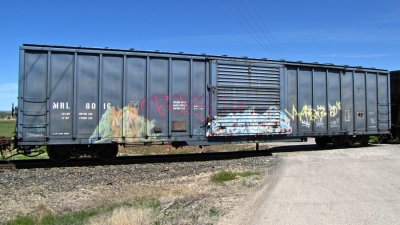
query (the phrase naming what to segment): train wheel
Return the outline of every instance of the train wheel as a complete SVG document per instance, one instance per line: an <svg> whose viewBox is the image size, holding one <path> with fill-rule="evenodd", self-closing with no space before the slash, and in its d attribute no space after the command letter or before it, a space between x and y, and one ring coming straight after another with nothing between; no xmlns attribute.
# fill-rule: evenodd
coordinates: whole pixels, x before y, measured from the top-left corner
<svg viewBox="0 0 400 225"><path fill-rule="evenodd" d="M118 145L112 144L102 144L95 147L96 149L96 157L101 160L108 161L113 159L117 156L118 152Z"/></svg>
<svg viewBox="0 0 400 225"><path fill-rule="evenodd" d="M378 138L378 143L381 144L386 144L388 140L388 136L386 135L379 135Z"/></svg>
<svg viewBox="0 0 400 225"><path fill-rule="evenodd" d="M353 147L357 145L358 139L353 137L345 136L344 135L343 139L347 146L348 147Z"/></svg>
<svg viewBox="0 0 400 225"><path fill-rule="evenodd" d="M349 143L345 136L336 136L332 138L333 144L336 148L345 148L349 147Z"/></svg>
<svg viewBox="0 0 400 225"><path fill-rule="evenodd" d="M47 152L48 156L52 161L59 162L64 162L70 159L71 155L70 150L67 146L57 145L53 146L47 146Z"/></svg>
<svg viewBox="0 0 400 225"><path fill-rule="evenodd" d="M345 139L350 147L360 146L364 147L368 145L369 141L369 136L365 135L361 135L361 136L352 137L346 136Z"/></svg>
<svg viewBox="0 0 400 225"><path fill-rule="evenodd" d="M315 137L315 141L318 147L326 147L329 142L329 137L323 136L321 137Z"/></svg>
<svg viewBox="0 0 400 225"><path fill-rule="evenodd" d="M369 136L367 135L363 135L365 136L361 136L359 139L360 146L361 146L363 147L368 146L369 140Z"/></svg>

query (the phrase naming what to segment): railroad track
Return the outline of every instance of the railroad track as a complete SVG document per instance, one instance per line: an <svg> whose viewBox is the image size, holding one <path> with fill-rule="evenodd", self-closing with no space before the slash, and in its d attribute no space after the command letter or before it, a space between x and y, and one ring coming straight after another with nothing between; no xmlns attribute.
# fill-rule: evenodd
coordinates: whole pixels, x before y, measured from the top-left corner
<svg viewBox="0 0 400 225"><path fill-rule="evenodd" d="M100 161L102 160L88 158L74 159L64 162L54 162L48 159L37 159L15 160L0 160L0 170L25 169L42 168L65 167L99 166L112 165L142 164L151 163L187 162L201 161L224 160L253 157L270 156L273 152L265 150L256 151L252 150L250 151L220 152L206 153L182 154L161 155L139 156L121 156L109 161Z"/></svg>

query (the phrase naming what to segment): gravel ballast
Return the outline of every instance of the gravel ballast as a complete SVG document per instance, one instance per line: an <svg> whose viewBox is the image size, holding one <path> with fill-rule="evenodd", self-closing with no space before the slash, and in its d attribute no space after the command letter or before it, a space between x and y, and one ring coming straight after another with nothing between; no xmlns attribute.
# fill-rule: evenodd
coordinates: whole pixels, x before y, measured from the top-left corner
<svg viewBox="0 0 400 225"><path fill-rule="evenodd" d="M177 199L182 203L181 214L177 213L164 213L158 216L161 220L168 218L167 224L179 223L184 224L191 222L185 217L195 218L198 223L212 223L218 220L218 216L206 216L197 212L208 210L207 207L217 207L219 213L213 213L221 215L232 207L236 199L243 195L248 189L256 187L259 181L253 177L245 178L230 182L224 186L214 184L209 180L212 174L223 170L236 171L251 171L263 174L274 163L275 159L269 156L262 156L230 160L144 164L86 167L77 167L42 169L24 169L12 171L7 171L0 173L0 194L2 198L0 206L0 223L7 221L22 215L34 215L42 213L51 213L60 214L93 208L116 202L122 202L138 196L150 196L159 198L163 207L168 207L164 210L173 210Z"/></svg>

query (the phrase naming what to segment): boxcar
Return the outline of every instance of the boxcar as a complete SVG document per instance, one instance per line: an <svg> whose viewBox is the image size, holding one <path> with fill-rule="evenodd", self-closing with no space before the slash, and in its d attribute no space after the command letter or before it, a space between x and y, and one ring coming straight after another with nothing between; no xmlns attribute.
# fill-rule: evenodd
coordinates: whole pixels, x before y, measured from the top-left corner
<svg viewBox="0 0 400 225"><path fill-rule="evenodd" d="M23 45L20 49L20 63L18 109L17 144L27 151L34 146L47 146L49 157L55 160L62 160L82 154L91 154L102 159L112 159L118 152L117 144L170 143L176 147L186 145L206 145L226 143L259 142L280 139L315 137L318 145L325 145L331 142L339 148L357 143L366 144L369 135L387 134L391 125L389 72L381 69L297 62L177 53L41 45Z"/></svg>
<svg viewBox="0 0 400 225"><path fill-rule="evenodd" d="M392 71L390 74L391 104L391 120L392 124L391 129L391 136L398 141L400 141L400 92L399 88L400 82L400 71Z"/></svg>

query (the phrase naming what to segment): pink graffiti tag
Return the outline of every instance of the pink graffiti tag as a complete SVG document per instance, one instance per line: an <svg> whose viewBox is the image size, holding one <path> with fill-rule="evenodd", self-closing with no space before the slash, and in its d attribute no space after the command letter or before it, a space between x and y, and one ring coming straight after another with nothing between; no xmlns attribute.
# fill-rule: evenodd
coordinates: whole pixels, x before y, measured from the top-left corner
<svg viewBox="0 0 400 225"><path fill-rule="evenodd" d="M179 94L171 97L170 99L168 95L153 95L150 99L142 98L139 105L141 111L143 112L147 110L151 110L152 106L154 107L154 111L149 116L154 113L162 117L165 117L169 111L176 115L189 115L190 108L192 110L193 116L202 122L205 122L205 112L206 106L201 102L205 101L204 96L192 96L192 104L190 105L188 100L184 96L183 94Z"/></svg>
<svg viewBox="0 0 400 225"><path fill-rule="evenodd" d="M154 97L153 95L153 100L155 107L156 112L161 116L164 117L166 115L167 111L168 110L165 110L169 100L169 97L165 95L166 96L161 96L155 95ZM160 104L160 99L162 100Z"/></svg>

